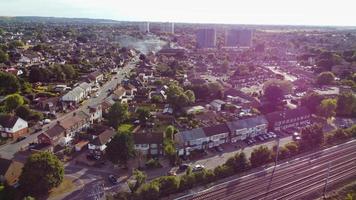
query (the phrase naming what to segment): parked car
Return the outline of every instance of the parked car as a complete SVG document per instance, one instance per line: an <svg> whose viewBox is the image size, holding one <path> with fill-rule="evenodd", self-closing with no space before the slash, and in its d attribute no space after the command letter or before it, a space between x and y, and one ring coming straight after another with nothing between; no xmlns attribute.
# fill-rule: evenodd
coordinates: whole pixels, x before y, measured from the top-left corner
<svg viewBox="0 0 356 200"><path fill-rule="evenodd" d="M223 152L224 149L220 146L217 146L213 148L215 149L215 150L219 152Z"/></svg>
<svg viewBox="0 0 356 200"><path fill-rule="evenodd" d="M205 166L198 164L194 166L192 170L194 172L203 171L201 170L205 169Z"/></svg>
<svg viewBox="0 0 356 200"><path fill-rule="evenodd" d="M52 121L49 119L44 119L43 122L43 124L48 124Z"/></svg>
<svg viewBox="0 0 356 200"><path fill-rule="evenodd" d="M86 154L88 155L86 156L88 160L99 160L101 157L97 155L90 154Z"/></svg>
<svg viewBox="0 0 356 200"><path fill-rule="evenodd" d="M191 165L187 164L181 164L179 167L180 172L181 171L184 171Z"/></svg>
<svg viewBox="0 0 356 200"><path fill-rule="evenodd" d="M114 185L118 184L117 178L113 175L109 175L108 178L109 181Z"/></svg>
<svg viewBox="0 0 356 200"><path fill-rule="evenodd" d="M167 175L170 176L176 176L177 175L175 171L173 170L169 170L171 171L168 171Z"/></svg>
<svg viewBox="0 0 356 200"><path fill-rule="evenodd" d="M19 142L26 139L26 136L22 136L18 138L17 137L16 142Z"/></svg>

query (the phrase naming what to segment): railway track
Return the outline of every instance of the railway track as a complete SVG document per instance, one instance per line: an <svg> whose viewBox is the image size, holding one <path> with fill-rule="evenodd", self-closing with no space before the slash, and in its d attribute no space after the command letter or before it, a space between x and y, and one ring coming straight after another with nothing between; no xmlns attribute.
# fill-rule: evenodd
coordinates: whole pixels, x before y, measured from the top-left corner
<svg viewBox="0 0 356 200"><path fill-rule="evenodd" d="M337 179L334 174L341 173L340 176L347 177L347 173L350 175L356 175L356 145L354 141L315 153L310 157L298 159L277 166L271 184L270 182L273 169L269 168L266 170L245 176L229 182L215 186L211 188L198 193L197 194L187 195L177 199L182 199L207 200L211 199L215 200L224 199L277 199L281 196L290 195L294 196L293 191L305 189L304 185L313 184L321 184L326 179L321 176L326 176L326 172L328 167L328 163L331 162L332 166L330 173L330 180L333 181ZM322 179L321 183L309 182L312 180L316 180L318 179ZM270 191L266 191L270 183Z"/></svg>

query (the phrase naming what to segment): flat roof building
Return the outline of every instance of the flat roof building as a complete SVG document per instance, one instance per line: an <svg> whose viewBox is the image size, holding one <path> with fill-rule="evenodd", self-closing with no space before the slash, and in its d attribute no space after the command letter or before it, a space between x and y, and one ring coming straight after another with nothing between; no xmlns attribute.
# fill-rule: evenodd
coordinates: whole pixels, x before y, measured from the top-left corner
<svg viewBox="0 0 356 200"><path fill-rule="evenodd" d="M228 47L251 47L252 45L252 43L253 31L248 29L232 29L226 31L225 40L225 46Z"/></svg>
<svg viewBox="0 0 356 200"><path fill-rule="evenodd" d="M215 48L216 44L216 33L215 29L210 29L207 28L203 29L199 29L196 34L197 49L198 48Z"/></svg>

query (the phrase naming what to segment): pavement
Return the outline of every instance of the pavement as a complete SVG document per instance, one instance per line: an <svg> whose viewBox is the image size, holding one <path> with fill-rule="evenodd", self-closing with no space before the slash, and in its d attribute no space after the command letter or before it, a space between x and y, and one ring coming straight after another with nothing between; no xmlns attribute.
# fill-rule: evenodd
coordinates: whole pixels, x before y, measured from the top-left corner
<svg viewBox="0 0 356 200"><path fill-rule="evenodd" d="M10 143L0 146L0 157L8 159L14 158L15 154L20 151L27 148L28 144L33 142L37 142L37 136L46 131L51 127L55 125L58 120L61 120L71 115L75 112L82 111L88 112L88 106L95 105L102 102L107 96L107 90L115 87L119 82L120 84L125 75L124 74L130 71L135 66L135 62L129 62L124 68L120 68L118 73L112 77L112 79L106 83L98 90L100 96L93 98L91 98L83 103L82 106L77 109L70 112L66 113L55 120L51 121L51 123L47 124L42 127L42 131L29 135L23 140L19 142L15 143Z"/></svg>
<svg viewBox="0 0 356 200"><path fill-rule="evenodd" d="M199 164L203 165L208 169L213 169L219 165L220 165L226 162L229 158L233 156L237 153L239 152L243 152L245 153L247 158L249 158L253 150L259 147L260 146L267 146L271 150L273 146L277 145L277 141L276 140L272 140L263 143L259 143L253 146L248 146L244 148L240 149L236 149L232 144L222 145L223 149L224 147L224 152L220 153L215 153L217 152L211 153L208 149L208 154L205 158L194 161L186 162L189 164L193 166L197 164ZM288 136L280 139L280 146L283 146L288 143L293 141L292 137Z"/></svg>
<svg viewBox="0 0 356 200"><path fill-rule="evenodd" d="M323 194L325 187L327 192L326 181L328 186L356 177L356 139L349 142L335 146L288 161L282 162L277 165L266 168L261 167L258 171L211 187L201 191L190 191L190 194L176 198L176 200L214 200L223 199L229 200L242 199L246 200L259 199L273 200L296 199L308 199L312 194L318 197Z"/></svg>

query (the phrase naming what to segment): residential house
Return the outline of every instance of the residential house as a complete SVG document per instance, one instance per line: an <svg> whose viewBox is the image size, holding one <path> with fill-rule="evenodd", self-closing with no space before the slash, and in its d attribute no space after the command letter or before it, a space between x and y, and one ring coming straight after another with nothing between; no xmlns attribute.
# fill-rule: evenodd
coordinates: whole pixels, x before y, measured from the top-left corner
<svg viewBox="0 0 356 200"><path fill-rule="evenodd" d="M57 124L50 128L45 132L44 132L37 136L38 143L40 144L44 144L48 145L55 146L59 145L64 146L66 142L65 139L66 135L65 134L66 131L64 127L59 124L61 123L57 123Z"/></svg>
<svg viewBox="0 0 356 200"><path fill-rule="evenodd" d="M84 93L84 95L85 97L90 95L91 91L91 85L85 82L81 82L83 83L79 84L79 87L83 89Z"/></svg>
<svg viewBox="0 0 356 200"><path fill-rule="evenodd" d="M213 110L217 111L221 111L224 107L226 103L224 101L217 99L215 100L214 100L209 104L206 106L209 107Z"/></svg>
<svg viewBox="0 0 356 200"><path fill-rule="evenodd" d="M206 149L209 141L209 139L205 134L203 129L201 128L197 128L195 129L178 132L175 136L175 140L178 144L178 154L181 155L189 155L191 151L196 150L202 149Z"/></svg>
<svg viewBox="0 0 356 200"><path fill-rule="evenodd" d="M97 135L93 136L93 140L88 144L88 148L91 153L97 155L102 155L105 153L105 149L108 147L106 145L109 143L114 136L115 135L115 131L111 128L107 128L109 129L106 129Z"/></svg>
<svg viewBox="0 0 356 200"><path fill-rule="evenodd" d="M101 104L97 104L97 105L88 106L89 109L90 121L92 125L94 122L97 123L101 121L103 116L102 115L102 106Z"/></svg>
<svg viewBox="0 0 356 200"><path fill-rule="evenodd" d="M75 105L77 104L85 98L85 92L80 86L76 87L69 92L63 96L62 95L61 101L70 105Z"/></svg>
<svg viewBox="0 0 356 200"><path fill-rule="evenodd" d="M164 136L163 138L163 133L149 133L139 132L133 134L134 146L134 148L138 151L139 151L144 155L152 155L154 156L163 155L163 142Z"/></svg>
<svg viewBox="0 0 356 200"><path fill-rule="evenodd" d="M311 113L310 112L306 107L298 107L298 108L290 110L277 111L266 115L266 118L269 124L269 130L278 130L276 131L284 130L289 128L293 128L305 126L310 124Z"/></svg>
<svg viewBox="0 0 356 200"><path fill-rule="evenodd" d="M28 122L19 117L11 115L3 115L5 116L0 116L0 132L2 137L16 139L28 133Z"/></svg>
<svg viewBox="0 0 356 200"><path fill-rule="evenodd" d="M22 167L23 169L24 164L18 161L5 159L6 158L0 158L0 183L5 183L11 186L13 186L17 184L20 176L22 172Z"/></svg>
<svg viewBox="0 0 356 200"><path fill-rule="evenodd" d="M243 140L249 137L254 137L257 135L262 134L267 132L268 124L268 122L264 116L258 116L256 117L243 119L230 122L226 123L230 131L230 141L232 142L236 142L240 140Z"/></svg>
<svg viewBox="0 0 356 200"><path fill-rule="evenodd" d="M208 148L211 148L229 142L229 135L230 131L228 127L224 122L223 124L213 125L215 126L204 127L203 130L205 134L209 141L208 142Z"/></svg>
<svg viewBox="0 0 356 200"><path fill-rule="evenodd" d="M124 87L120 86L118 88L113 91L112 95L112 99L116 101L120 101L122 103L127 103L128 99L126 97L126 89Z"/></svg>
<svg viewBox="0 0 356 200"><path fill-rule="evenodd" d="M47 131L41 134L36 138L38 138L38 142L42 144L46 144L54 146L59 145L63 146L67 145L73 140L76 133L77 133L86 129L90 126L90 116L82 111L81 111L77 113L73 113L73 115L66 118L56 122L58 123Z"/></svg>
<svg viewBox="0 0 356 200"><path fill-rule="evenodd" d="M59 101L59 97L43 98L40 97L40 98L34 100L39 103L37 103L37 108L44 111L48 111L53 112L57 111Z"/></svg>
<svg viewBox="0 0 356 200"><path fill-rule="evenodd" d="M99 71L95 71L91 73L88 75L89 82L90 81L92 83L97 84L103 80L104 79L104 75Z"/></svg>

